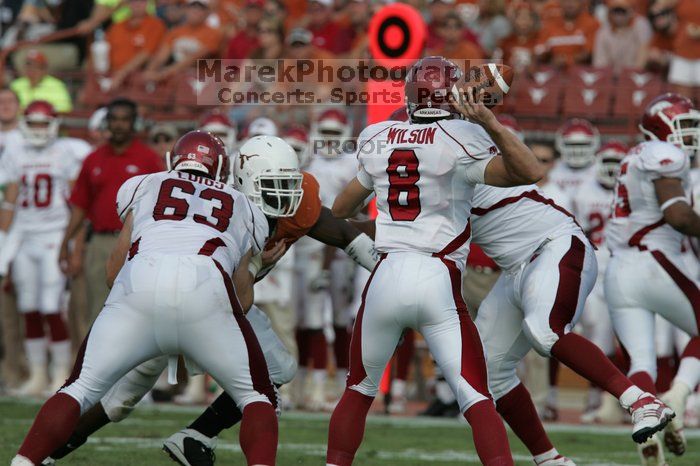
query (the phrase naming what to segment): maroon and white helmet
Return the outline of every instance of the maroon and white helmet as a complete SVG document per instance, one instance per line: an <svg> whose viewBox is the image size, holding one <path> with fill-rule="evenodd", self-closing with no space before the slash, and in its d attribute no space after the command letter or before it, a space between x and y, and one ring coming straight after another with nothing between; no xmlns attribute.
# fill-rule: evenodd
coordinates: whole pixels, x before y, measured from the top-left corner
<svg viewBox="0 0 700 466"><path fill-rule="evenodd" d="M293 125L285 129L283 133L282 139L292 147L297 155L300 166L304 166L308 160L309 136L305 127L300 125Z"/></svg>
<svg viewBox="0 0 700 466"><path fill-rule="evenodd" d="M216 136L204 131L196 130L187 133L178 139L172 150L166 154L166 158L168 170L187 171L197 172L217 181L226 182L230 172L230 162L223 142Z"/></svg>
<svg viewBox="0 0 700 466"><path fill-rule="evenodd" d="M560 154L564 163L573 168L582 168L588 166L594 162L596 153L600 146L600 135L597 128L588 120L579 118L573 118L565 122L558 130L555 137L555 145L557 150Z"/></svg>
<svg viewBox="0 0 700 466"><path fill-rule="evenodd" d="M602 145L596 154L596 179L601 185L608 189L612 189L615 185L616 179L619 174L621 161L626 155L629 150L628 146L622 142L617 140L611 140Z"/></svg>
<svg viewBox="0 0 700 466"><path fill-rule="evenodd" d="M513 116L506 114L497 114L497 119L502 125L508 129L514 134L522 141L524 141L524 134L517 121Z"/></svg>
<svg viewBox="0 0 700 466"><path fill-rule="evenodd" d="M322 156L329 157L337 156L342 149L341 146L351 135L351 127L347 115L343 109L339 108L329 108L320 113L318 117L312 125L311 136L313 151Z"/></svg>
<svg viewBox="0 0 700 466"><path fill-rule="evenodd" d="M52 104L43 100L37 100L30 103L25 109L19 123L19 128L22 133L29 144L38 147L45 146L58 136L60 120Z"/></svg>
<svg viewBox="0 0 700 466"><path fill-rule="evenodd" d="M201 118L198 125L200 130L208 132L216 136L223 141L228 151L232 151L235 146L237 138L237 131L235 126L227 116L217 108L204 114Z"/></svg>
<svg viewBox="0 0 700 466"><path fill-rule="evenodd" d="M461 118L460 114L453 104L451 89L459 81L463 74L461 67L441 56L430 56L422 59L415 63L407 73L405 81L405 100L407 112L411 122L424 121L434 121L440 119Z"/></svg>
<svg viewBox="0 0 700 466"><path fill-rule="evenodd" d="M652 100L647 106L641 120L639 128L648 140L659 140L668 142L677 146L692 155L700 149L700 112L694 106L690 99L675 93L665 93Z"/></svg>

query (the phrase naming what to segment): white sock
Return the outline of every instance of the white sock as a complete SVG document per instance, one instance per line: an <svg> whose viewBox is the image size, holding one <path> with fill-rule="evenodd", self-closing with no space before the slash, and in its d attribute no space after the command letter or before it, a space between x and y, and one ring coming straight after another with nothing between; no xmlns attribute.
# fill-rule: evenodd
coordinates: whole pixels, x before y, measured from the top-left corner
<svg viewBox="0 0 700 466"><path fill-rule="evenodd" d="M683 357L681 360L677 374L673 381L681 381L691 392L700 382L700 359L693 357Z"/></svg>
<svg viewBox="0 0 700 466"><path fill-rule="evenodd" d="M327 371L324 369L313 369L312 372L312 379L314 384L317 385L324 385L326 381L327 377Z"/></svg>
<svg viewBox="0 0 700 466"><path fill-rule="evenodd" d="M53 342L49 344L49 349L51 353L52 363L56 366L60 366L64 367L70 365L71 348L71 344L69 340L64 340L57 342Z"/></svg>
<svg viewBox="0 0 700 466"><path fill-rule="evenodd" d="M546 460L552 459L557 457L559 454L555 447L552 449L544 453L537 455L534 456L533 459L536 464L538 464Z"/></svg>
<svg viewBox="0 0 700 466"><path fill-rule="evenodd" d="M47 339L43 337L41 338L24 339L25 352L30 365L47 365Z"/></svg>
<svg viewBox="0 0 700 466"><path fill-rule="evenodd" d="M453 403L456 399L448 383L444 380L440 380L436 382L436 396L442 403L447 404Z"/></svg>
<svg viewBox="0 0 700 466"><path fill-rule="evenodd" d="M643 395L645 394L638 386L633 386L624 391L619 400L623 408L628 409ZM650 393L649 396L654 397Z"/></svg>
<svg viewBox="0 0 700 466"><path fill-rule="evenodd" d="M399 379L393 379L391 387L391 393L393 397L405 398L406 394L406 381Z"/></svg>

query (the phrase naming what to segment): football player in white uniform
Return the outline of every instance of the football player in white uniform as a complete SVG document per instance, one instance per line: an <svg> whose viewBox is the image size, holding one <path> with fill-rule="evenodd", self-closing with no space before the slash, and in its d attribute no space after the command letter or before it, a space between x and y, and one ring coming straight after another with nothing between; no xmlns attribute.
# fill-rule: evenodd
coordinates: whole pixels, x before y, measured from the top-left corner
<svg viewBox="0 0 700 466"><path fill-rule="evenodd" d="M381 376L405 328L412 328L422 333L433 356L456 396L463 416L471 424L477 452L484 465L513 465L504 426L497 414L487 386L486 367L482 346L461 294L461 273L469 250L471 200L476 183L487 183L506 186L535 182L541 175L541 169L530 150L509 130L467 88L465 102L452 104L462 72L455 64L441 57L427 57L417 62L407 73L405 88L410 123L387 121L371 125L361 133L358 144L359 172L333 204L333 214L344 219L352 216L372 193L376 193L377 210L375 245L381 257L366 285L352 336L347 387L331 418L326 464L342 466L350 465L361 442L367 413L377 392ZM460 112L475 123L462 120Z"/></svg>
<svg viewBox="0 0 700 466"><path fill-rule="evenodd" d="M121 186L116 204L125 224L107 267L107 280L113 287L81 350L71 376L61 390L43 406L11 465L18 466L39 464L68 439L81 414L94 405L118 379L142 362L164 354L176 361L178 353L184 355L189 367L198 367L210 374L236 402L243 414L240 438L241 447L250 465L274 465L276 456L277 438L276 398L261 347L240 306L252 303L252 277L248 270L250 257L260 252L267 239L269 229L264 213L243 194L224 184L229 173L228 158L222 142L208 133L196 131L186 134L177 142L168 158L172 171L133 177Z"/></svg>
<svg viewBox="0 0 700 466"><path fill-rule="evenodd" d="M29 361L30 377L19 390L20 395L41 395L48 387L53 391L59 389L70 373L70 342L65 321L61 314L66 283L66 278L59 268L58 255L62 232L68 222L69 212L66 198L80 170L82 162L90 151L90 145L79 139L58 137L59 119L50 103L43 101L33 101L25 110L20 122L23 137L19 143L11 143L5 146L0 171L1 184L6 184L5 198L0 209L0 255L2 263L0 275L7 275L7 263L13 261L13 281L16 287L19 311L23 314L25 326L25 350ZM47 379L47 342L52 361L51 382ZM49 328L49 340L45 339L44 324Z"/></svg>
<svg viewBox="0 0 700 466"><path fill-rule="evenodd" d="M497 403L498 410L532 453L537 465L572 465L571 460L560 456L546 437L529 394L517 377L516 367L532 347L542 356L555 358L588 380L613 394L632 415L634 425L632 437L638 444L667 424L674 413L652 395L633 385L594 344L572 331L583 310L585 301L597 278L597 263L594 248L572 215L545 196L534 185L505 189L479 185L475 191L471 209L473 241L504 270L490 293L481 304L476 323L483 340L489 369L489 387Z"/></svg>
<svg viewBox="0 0 700 466"><path fill-rule="evenodd" d="M596 127L586 119L574 118L565 122L558 130L555 137L555 147L561 157L549 174L550 181L556 184L570 196L576 188L585 182L595 177L595 155L600 145L600 136Z"/></svg>
<svg viewBox="0 0 700 466"><path fill-rule="evenodd" d="M335 339L333 345L336 369L336 383L340 394L344 388L348 367L352 294L354 263L344 254L337 254L336 248L325 245L309 237L303 237L296 245L295 258L298 323L297 336L300 352L299 374L295 383L299 392L306 394L301 401L307 409L315 411L332 409L333 405L326 400L327 356L327 343L323 332L329 305ZM321 204L329 208L337 196L357 172L357 160L354 155L343 152L343 145L351 135L351 127L345 112L339 108L330 108L321 112L312 127L310 142L311 154L305 169L319 181ZM306 366L311 359L311 386L306 383L307 370Z"/></svg>
<svg viewBox="0 0 700 466"><path fill-rule="evenodd" d="M373 268L375 261L372 240L345 221L334 218L328 209L321 206L318 184L313 176L306 172L300 172L297 158L291 147L277 137L262 136L250 139L242 146L233 164L234 187L248 196L264 213L272 233L263 253L252 259L249 271L258 281L268 277L270 272L274 272L277 261L297 240L307 234L329 245L341 248L361 266L367 269ZM66 444L51 454L52 459L62 458L83 444L91 434L110 422L119 422L127 417L142 398L151 388L167 365L167 358L157 358L141 365L117 382L96 406L82 416L72 436ZM223 393L188 427L170 436L164 443L164 448L172 458L186 466L212 464L217 435L241 420L242 414L228 393ZM264 353L271 379L276 386L286 384L295 376L296 361L271 328L270 321L261 310L269 311L269 307L253 305L247 315Z"/></svg>
<svg viewBox="0 0 700 466"><path fill-rule="evenodd" d="M586 235L596 248L596 256L598 264L598 278L586 302L581 321L584 335L599 347L607 357L615 356L615 341L604 292L604 275L610 253L605 245L604 228L609 215L613 197L613 190L621 161L629 149L623 142L612 140L601 146L596 155L596 174L594 179L587 180L574 191L572 212ZM592 422L601 403L601 389L593 385L589 390L585 408L582 417L583 422Z"/></svg>
<svg viewBox="0 0 700 466"><path fill-rule="evenodd" d="M689 152L697 151L700 146L700 114L689 99L675 94L664 94L652 100L645 110L640 127L647 140L633 148L621 163L621 170L615 188L613 211L605 232L607 242L612 254L605 276L605 291L616 335L631 357L630 378L647 391L654 392L656 375L656 357L654 339L654 313L658 313L693 337L683 353L678 372L671 389L661 398L678 414L665 431L664 442L673 454L683 454L686 444L683 434L683 413L688 395L700 381L700 342L698 326L700 322L700 292L697 279L687 268L681 250L684 235L700 237L700 217L691 207L689 172L690 165Z"/></svg>

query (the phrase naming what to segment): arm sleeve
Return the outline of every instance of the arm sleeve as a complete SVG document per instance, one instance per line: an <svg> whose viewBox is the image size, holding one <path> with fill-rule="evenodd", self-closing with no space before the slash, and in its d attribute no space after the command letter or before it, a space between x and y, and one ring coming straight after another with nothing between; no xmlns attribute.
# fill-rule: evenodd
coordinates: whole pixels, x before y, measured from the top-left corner
<svg viewBox="0 0 700 466"><path fill-rule="evenodd" d="M117 195L117 213L120 219L124 222L129 212L139 200L141 195L145 190L139 189L148 177L148 175L140 175L131 178L124 182L120 188Z"/></svg>
<svg viewBox="0 0 700 466"><path fill-rule="evenodd" d="M493 157L488 158L476 161L465 166L465 177L468 183L472 185L481 184L485 183L485 170L487 166L491 161Z"/></svg>
<svg viewBox="0 0 700 466"><path fill-rule="evenodd" d="M249 200L250 199L245 198L250 212L251 218L250 232L251 234L251 246L254 255L260 253L264 248L268 238L269 232L269 228L267 219L260 209Z"/></svg>
<svg viewBox="0 0 700 466"><path fill-rule="evenodd" d="M356 177L360 184L365 188L369 190L373 190L373 181L371 177L360 162L358 169L358 173L357 171Z"/></svg>

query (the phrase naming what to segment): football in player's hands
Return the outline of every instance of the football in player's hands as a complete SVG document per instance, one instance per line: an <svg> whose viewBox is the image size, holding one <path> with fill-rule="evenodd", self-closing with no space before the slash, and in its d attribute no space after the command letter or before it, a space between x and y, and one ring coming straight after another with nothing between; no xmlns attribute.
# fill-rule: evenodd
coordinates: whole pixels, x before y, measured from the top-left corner
<svg viewBox="0 0 700 466"><path fill-rule="evenodd" d="M471 87L474 98L483 90L482 101L486 107L491 108L501 103L505 95L510 91L514 76L514 71L510 66L502 64L492 63L485 63L479 66L474 66L469 69L464 71L462 78L452 86L452 94L454 99L458 102L466 100L462 94L462 89L465 93L468 87Z"/></svg>

